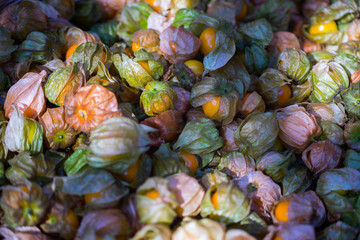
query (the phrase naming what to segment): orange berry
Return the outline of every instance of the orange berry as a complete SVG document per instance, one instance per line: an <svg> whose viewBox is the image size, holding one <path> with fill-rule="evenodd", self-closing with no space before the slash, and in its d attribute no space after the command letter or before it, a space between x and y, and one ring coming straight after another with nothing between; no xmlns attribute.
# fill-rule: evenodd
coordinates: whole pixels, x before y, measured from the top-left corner
<svg viewBox="0 0 360 240"><path fill-rule="evenodd" d="M183 63L197 76L202 76L202 75L204 72L205 71L203 63L197 60L189 60Z"/></svg>
<svg viewBox="0 0 360 240"><path fill-rule="evenodd" d="M331 21L326 23L316 25L312 25L309 30L309 33L312 34L321 34L327 32L331 32L331 31L335 32L339 30L338 29L336 22L335 24L335 21Z"/></svg>
<svg viewBox="0 0 360 240"><path fill-rule="evenodd" d="M216 182L215 178L215 174L213 173L211 173L212 180L215 182Z"/></svg>
<svg viewBox="0 0 360 240"><path fill-rule="evenodd" d="M155 0L145 0L145 3L149 4L155 11L160 11L160 6L154 6L154 4Z"/></svg>
<svg viewBox="0 0 360 240"><path fill-rule="evenodd" d="M243 4L243 6L241 12L240 11L239 15L236 16L236 20L239 21L243 20L246 16L247 15L248 7L245 1Z"/></svg>
<svg viewBox="0 0 360 240"><path fill-rule="evenodd" d="M94 200L95 199L100 198L102 194L100 193L102 192L96 192L94 193L89 193L85 194L85 203L88 204Z"/></svg>
<svg viewBox="0 0 360 240"><path fill-rule="evenodd" d="M79 45L77 44L73 44L75 45L69 46L71 47L67 50L65 58L66 60L71 58L74 52Z"/></svg>
<svg viewBox="0 0 360 240"><path fill-rule="evenodd" d="M180 154L183 158L185 161L186 165L193 174L195 174L198 168L199 164L197 159L195 155L190 153L188 153L181 151Z"/></svg>
<svg viewBox="0 0 360 240"><path fill-rule="evenodd" d="M210 53L215 47L215 38L216 30L212 27L208 27L201 33L200 38L199 37L201 43L200 50L204 55L206 55Z"/></svg>
<svg viewBox="0 0 360 240"><path fill-rule="evenodd" d="M287 85L282 86L279 90L278 95L278 103L280 107L284 106L290 98L291 96L291 90L289 86Z"/></svg>
<svg viewBox="0 0 360 240"><path fill-rule="evenodd" d="M217 210L219 205L218 197L218 193L216 192L214 192L211 197L211 202L214 207L215 210Z"/></svg>
<svg viewBox="0 0 360 240"><path fill-rule="evenodd" d="M281 240L283 239L279 236L276 236L272 239L275 240Z"/></svg>
<svg viewBox="0 0 360 240"><path fill-rule="evenodd" d="M275 209L275 215L276 219L280 222L287 222L289 221L288 217L289 207L289 201L283 201L278 204Z"/></svg>
<svg viewBox="0 0 360 240"><path fill-rule="evenodd" d="M140 50L141 48L142 47L138 44L134 42L132 44L132 51L135 52Z"/></svg>
<svg viewBox="0 0 360 240"><path fill-rule="evenodd" d="M68 212L67 217L66 215L65 221L69 223L72 227L77 229L79 226L79 219L78 217L73 210L69 209Z"/></svg>
<svg viewBox="0 0 360 240"><path fill-rule="evenodd" d="M206 103L202 106L204 114L208 117L211 118L216 114L219 108L220 104L221 97L216 97L210 101Z"/></svg>
<svg viewBox="0 0 360 240"><path fill-rule="evenodd" d="M159 192L156 190L152 190L148 192L144 195L147 197L154 200L158 198L159 196Z"/></svg>
<svg viewBox="0 0 360 240"><path fill-rule="evenodd" d="M142 60L137 62L140 66L141 65L142 68L152 76L152 75L149 65L147 61Z"/></svg>
<svg viewBox="0 0 360 240"><path fill-rule="evenodd" d="M132 183L136 177L139 164L139 160L137 160L135 164L134 164L125 172L119 175L120 179L121 179L128 183Z"/></svg>

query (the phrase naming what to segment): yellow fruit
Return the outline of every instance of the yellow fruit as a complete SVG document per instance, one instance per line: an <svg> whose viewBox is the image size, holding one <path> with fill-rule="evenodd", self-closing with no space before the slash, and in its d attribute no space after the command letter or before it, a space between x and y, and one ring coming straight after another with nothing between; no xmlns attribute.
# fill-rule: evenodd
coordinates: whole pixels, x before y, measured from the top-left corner
<svg viewBox="0 0 360 240"><path fill-rule="evenodd" d="M205 71L203 63L197 60L189 60L184 63L196 76L202 76L203 72Z"/></svg>
<svg viewBox="0 0 360 240"><path fill-rule="evenodd" d="M188 153L182 151L180 154L184 159L186 163L186 165L193 174L195 174L197 170L199 165L196 156L194 154Z"/></svg>
<svg viewBox="0 0 360 240"><path fill-rule="evenodd" d="M72 57L73 54L76 49L79 45L77 44L72 45L68 50L67 50L65 58L66 60Z"/></svg>
<svg viewBox="0 0 360 240"><path fill-rule="evenodd" d="M140 65L141 65L141 67L145 70L151 75L152 75L148 62L146 61L141 60L141 61L136 62Z"/></svg>
<svg viewBox="0 0 360 240"><path fill-rule="evenodd" d="M240 11L239 15L236 16L236 20L239 21L243 20L246 16L247 15L248 7L245 1L243 4L243 6L241 12Z"/></svg>
<svg viewBox="0 0 360 240"><path fill-rule="evenodd" d="M309 33L312 34L319 34L327 32L336 31L338 31L338 28L336 23L334 22L336 21L330 21L330 22L322 24L314 25L311 26L309 30Z"/></svg>
<svg viewBox="0 0 360 240"><path fill-rule="evenodd" d="M142 47L138 44L134 42L132 44L132 51L135 52L140 50L141 48Z"/></svg>
<svg viewBox="0 0 360 240"><path fill-rule="evenodd" d="M200 38L199 38L201 43L200 50L204 55L206 55L210 53L215 47L215 39L216 29L215 29L212 27L208 27L201 33Z"/></svg>
<svg viewBox="0 0 360 240"><path fill-rule="evenodd" d="M291 90L289 86L287 85L282 86L279 90L278 95L278 103L280 107L284 106L290 98L291 96Z"/></svg>
<svg viewBox="0 0 360 240"><path fill-rule="evenodd" d="M158 198L159 196L159 192L156 190L152 190L148 192L144 195L147 197L154 200Z"/></svg>
<svg viewBox="0 0 360 240"><path fill-rule="evenodd" d="M89 193L85 194L85 203L88 204L94 200L94 199L102 197L101 196L101 192L98 192L94 193Z"/></svg>
<svg viewBox="0 0 360 240"><path fill-rule="evenodd" d="M275 209L275 215L276 219L280 222L287 222L289 221L288 217L289 207L289 201L283 201L278 204Z"/></svg>
<svg viewBox="0 0 360 240"><path fill-rule="evenodd" d="M216 114L219 108L220 104L221 97L216 97L210 101L206 103L202 106L204 114L208 117L211 118Z"/></svg>
<svg viewBox="0 0 360 240"><path fill-rule="evenodd" d="M211 197L211 202L214 207L215 210L217 210L219 205L218 197L218 193L216 191Z"/></svg>
<svg viewBox="0 0 360 240"><path fill-rule="evenodd" d="M69 209L68 212L67 217L66 215L65 221L69 223L72 227L77 229L79 226L79 219L78 217L73 210Z"/></svg>
<svg viewBox="0 0 360 240"><path fill-rule="evenodd" d="M131 166L126 172L119 175L120 179L121 179L128 183L132 183L136 177L139 164L139 160L137 160L136 163Z"/></svg>

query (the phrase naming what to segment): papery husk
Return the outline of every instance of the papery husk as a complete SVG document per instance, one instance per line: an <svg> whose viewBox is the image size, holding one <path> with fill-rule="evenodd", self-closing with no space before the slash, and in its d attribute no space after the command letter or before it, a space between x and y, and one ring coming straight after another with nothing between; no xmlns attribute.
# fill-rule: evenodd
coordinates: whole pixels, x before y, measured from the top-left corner
<svg viewBox="0 0 360 240"><path fill-rule="evenodd" d="M172 233L169 227L165 225L161 224L147 224L138 231L135 234L131 239L132 240L171 240L171 237Z"/></svg>
<svg viewBox="0 0 360 240"><path fill-rule="evenodd" d="M327 140L322 141L318 142L312 144L302 152L302 159L307 167L313 172L315 176L319 176L322 172L328 169L332 169L338 166L342 152L341 148L337 145Z"/></svg>
<svg viewBox="0 0 360 240"><path fill-rule="evenodd" d="M168 186L170 190L174 193L179 204L177 212L180 217L186 217L195 216L200 213L200 205L203 199L205 192L203 188L196 179L190 176L185 173L178 173L167 177L168 181Z"/></svg>
<svg viewBox="0 0 360 240"><path fill-rule="evenodd" d="M13 105L14 111L11 115L9 122L7 126L4 138L5 138L5 142L6 146L9 150L14 152L29 151L32 153L37 153L42 151L43 143L43 129L40 123L32 119L25 117L20 111L16 105Z"/></svg>
<svg viewBox="0 0 360 240"><path fill-rule="evenodd" d="M225 20L234 25L236 24L236 18L241 12L246 6L244 8L244 2L241 0L224 1L218 0L214 0L209 2L208 8L206 13L211 16L213 16L223 20Z"/></svg>
<svg viewBox="0 0 360 240"><path fill-rule="evenodd" d="M46 76L46 72L42 71L40 74L31 72L26 74L15 84L11 87L7 93L7 96L5 100L4 108L6 117L9 119L13 111L13 104L17 105L20 111L27 117L35 119L45 111L45 100L44 91L42 87L42 83Z"/></svg>
<svg viewBox="0 0 360 240"><path fill-rule="evenodd" d="M340 52L338 52L334 57L334 61L340 64L345 70L346 71L351 82L356 82L356 76L357 72L360 67L360 60L356 57L348 53Z"/></svg>
<svg viewBox="0 0 360 240"><path fill-rule="evenodd" d="M239 222L247 216L250 212L250 208L251 202L243 192L238 188L235 183L231 181L228 183L221 183L214 186L210 189L207 189L206 193L201 204L201 213L200 213L202 217L208 217L214 220L219 221L225 223L235 223ZM216 190L217 194L218 200L218 206L219 207L215 208L211 200L212 196Z"/></svg>
<svg viewBox="0 0 360 240"><path fill-rule="evenodd" d="M20 41L24 40L27 35L31 32L36 31L42 31L46 28L47 22L46 17L39 7L36 2L28 1L22 1L22 2L11 5L7 7L1 12L0 17L0 25L8 29L11 33L13 38Z"/></svg>
<svg viewBox="0 0 360 240"><path fill-rule="evenodd" d="M296 35L290 32L275 32L271 41L268 47L269 51L271 52L278 53L278 54L284 51L285 49L290 48L300 49L300 43Z"/></svg>
<svg viewBox="0 0 360 240"><path fill-rule="evenodd" d="M62 18L66 19L70 19L73 15L74 14L75 2L74 0L65 1L59 0L45 0L45 4L46 3L54 7L58 12Z"/></svg>
<svg viewBox="0 0 360 240"><path fill-rule="evenodd" d="M328 140L335 144L339 145L343 145L345 144L344 139L344 132L342 128L338 125L332 122L326 121L324 121L320 123L320 125L322 129L322 134L320 137L320 139L324 140Z"/></svg>
<svg viewBox="0 0 360 240"><path fill-rule="evenodd" d="M46 235L40 231L42 230L35 226L31 226L17 227L14 229L5 226L1 226L3 227L0 227L0 233L5 239L20 240L51 240L51 238Z"/></svg>
<svg viewBox="0 0 360 240"><path fill-rule="evenodd" d="M314 90L310 97L310 99L316 102L322 102L327 103L332 101L338 94L341 90L347 88L349 85L349 79L345 70L341 65L335 62L331 62L327 63L322 60L312 68L311 75L311 82L313 86Z"/></svg>
<svg viewBox="0 0 360 240"><path fill-rule="evenodd" d="M45 216L49 202L48 197L44 193L41 187L38 185L29 181L25 181L24 187L28 188L28 193L18 186L8 185L2 188L2 195L0 201L0 205L4 213L5 220L8 225L12 228L20 226L30 226L39 224Z"/></svg>
<svg viewBox="0 0 360 240"><path fill-rule="evenodd" d="M307 112L315 116L315 118L319 119L321 121L329 121L338 124L338 125L342 126L346 123L348 119L343 105L339 103L338 104L332 103L311 103L306 106L306 108Z"/></svg>
<svg viewBox="0 0 360 240"><path fill-rule="evenodd" d="M230 180L228 175L220 171L215 169L214 172L204 174L201 178L201 182L202 184L207 190L212 188L219 184L224 183L228 183Z"/></svg>
<svg viewBox="0 0 360 240"><path fill-rule="evenodd" d="M348 40L351 41L355 40L360 40L360 20L358 19L354 19L347 28L347 32Z"/></svg>
<svg viewBox="0 0 360 240"><path fill-rule="evenodd" d="M331 52L324 50L319 50L321 49L314 51L308 54L308 59L309 59L312 66L317 64L318 63L322 60L325 60L323 61L328 62L332 60L335 56L335 54Z"/></svg>
<svg viewBox="0 0 360 240"><path fill-rule="evenodd" d="M321 44L315 43L305 38L302 38L301 41L301 49L308 54L312 53L312 52L321 50L322 48Z"/></svg>
<svg viewBox="0 0 360 240"><path fill-rule="evenodd" d="M279 107L278 98L278 93L281 87L282 87L287 84L288 80L288 79L283 73L278 70L270 68L269 68L262 72L262 73L259 79L256 83L256 92L258 92L262 97L266 105L273 108Z"/></svg>
<svg viewBox="0 0 360 240"><path fill-rule="evenodd" d="M57 202L55 202L51 207L47 220L40 225L40 227L44 232L53 236L57 236L65 239L70 240L74 238L76 233L79 226L79 220L76 214L73 210L69 209L65 206ZM67 218L74 218L70 220Z"/></svg>
<svg viewBox="0 0 360 240"><path fill-rule="evenodd" d="M210 119L204 118L199 118L199 119L191 121L186 124L177 141L173 146L174 151L180 151L180 150L185 152L190 153L197 155L204 155L212 152L222 147L223 145L223 138L219 136L219 131L215 128L215 124Z"/></svg>
<svg viewBox="0 0 360 240"><path fill-rule="evenodd" d="M26 40L21 43L18 48L15 52L15 61L20 62L29 59L36 63L45 64L53 59L57 59L62 57L61 50L64 44L64 39L59 35L55 32L44 33L40 32L32 32L27 35Z"/></svg>
<svg viewBox="0 0 360 240"><path fill-rule="evenodd" d="M73 174L79 173L86 170L89 166L86 164L87 155L90 151L90 149L86 148L78 148L80 149L75 149L74 153L70 154L72 155L68 157L64 163L64 170L67 176L69 176Z"/></svg>
<svg viewBox="0 0 360 240"><path fill-rule="evenodd" d="M110 209L101 210L90 212L84 216L79 227L76 235L75 240L84 240L82 239L94 240L97 238L104 238L113 237L120 240L125 240L132 236L133 231L128 222L125 215L118 209Z"/></svg>
<svg viewBox="0 0 360 240"><path fill-rule="evenodd" d="M92 85L79 88L76 92L71 91L66 95L64 100L65 114L65 119L68 124L76 130L80 130L84 132L89 132L101 123L106 120L113 117L122 116L122 112L118 110L118 105L116 97L112 92L101 86L97 84L92 84Z"/></svg>
<svg viewBox="0 0 360 240"><path fill-rule="evenodd" d="M65 116L64 107L62 106L57 108L48 108L46 112L40 117L39 116L39 121L43 127L46 139L51 149L56 150L61 149L65 149L71 146L75 142L76 134L77 136L77 131L68 125L65 120Z"/></svg>
<svg viewBox="0 0 360 240"><path fill-rule="evenodd" d="M282 182L282 191L284 196L293 193L301 193L305 191L309 188L312 183L312 178L313 178L308 168L302 165L295 165L290 169L288 173L284 178Z"/></svg>
<svg viewBox="0 0 360 240"><path fill-rule="evenodd" d="M244 154L240 152L230 152L221 157L217 169L220 170L228 175L233 178L239 177L243 177L244 176L250 172L255 171L255 162L253 158Z"/></svg>
<svg viewBox="0 0 360 240"><path fill-rule="evenodd" d="M360 153L357 152L353 150L349 149L346 152L344 161L343 163L345 167L350 167L355 169L359 171L360 169Z"/></svg>
<svg viewBox="0 0 360 240"><path fill-rule="evenodd" d="M116 33L116 29L119 23L117 20L109 20L109 21L101 23L98 23L92 26L90 30L99 36L102 42L108 46L112 46L116 42L119 40Z"/></svg>
<svg viewBox="0 0 360 240"><path fill-rule="evenodd" d="M143 124L159 130L160 131L148 133L151 139L155 145L164 142L170 142L176 139L176 138L182 131L185 125L182 114L178 111L172 110L168 110L161 113L155 117L149 117L140 123Z"/></svg>
<svg viewBox="0 0 360 240"><path fill-rule="evenodd" d="M276 225L271 225L267 228L269 233L265 236L264 240L271 240L275 238L276 237L280 237L281 239L288 240L314 240L316 239L315 235L315 231L313 226L304 224L290 224L282 223L284 224Z"/></svg>
<svg viewBox="0 0 360 240"><path fill-rule="evenodd" d="M61 106L64 104L65 97L70 91L75 91L85 84L85 80L86 80L85 76L84 71L78 64L69 66L58 68L50 74L44 87L45 97L52 103Z"/></svg>
<svg viewBox="0 0 360 240"><path fill-rule="evenodd" d="M194 219L190 219L183 221L182 225L178 227L175 231L172 236L172 240L178 240L187 239L192 240L204 238L210 240L220 240L224 239L225 235L225 227L217 222L207 218L205 218L198 220Z"/></svg>
<svg viewBox="0 0 360 240"><path fill-rule="evenodd" d="M13 184L20 183L24 183L25 179L35 181L38 179L52 179L55 175L55 163L50 160L45 158L43 154L33 155L35 156L30 156L30 152L21 152L13 158L8 161L10 167L6 170L5 174L8 180Z"/></svg>
<svg viewBox="0 0 360 240"><path fill-rule="evenodd" d="M256 240L256 238L252 236L245 231L240 229L231 229L226 232L225 240Z"/></svg>
<svg viewBox="0 0 360 240"><path fill-rule="evenodd" d="M279 127L276 121L276 114L272 112L267 112L265 113L255 113L248 116L240 125L236 131L234 135L235 142L238 147L240 151L256 159L272 147L275 141L279 131Z"/></svg>
<svg viewBox="0 0 360 240"><path fill-rule="evenodd" d="M171 192L168 186L169 183L167 179L162 178L158 177L151 177L146 180L136 191L136 206L139 216L139 221L142 223L152 224L157 223L161 223L169 225L173 222L176 216L175 210L179 205L173 192ZM148 198L145 194L152 190L157 191L159 195L156 199Z"/></svg>
<svg viewBox="0 0 360 240"><path fill-rule="evenodd" d="M185 113L188 111L190 104L190 92L186 90L183 88L175 86L172 86L173 90L176 92L177 98L177 99L174 104L174 110L180 111L181 113Z"/></svg>
<svg viewBox="0 0 360 240"><path fill-rule="evenodd" d="M359 117L360 115L360 82L358 82L350 84L349 88L345 89L341 92L341 96L343 100L347 113L352 117Z"/></svg>
<svg viewBox="0 0 360 240"><path fill-rule="evenodd" d="M310 63L306 53L301 50L293 48L288 48L283 51L280 55L277 62L278 69L288 77L298 83L303 83L307 78L310 72Z"/></svg>
<svg viewBox="0 0 360 240"><path fill-rule="evenodd" d="M329 5L330 4L330 0L306 0L304 4L302 6L302 12L304 16L308 19L313 15L316 10L322 7L325 7Z"/></svg>
<svg viewBox="0 0 360 240"><path fill-rule="evenodd" d="M358 199L360 190L360 175L359 171L351 168L346 167L344 168L327 170L322 173L318 179L317 184L316 191L324 202L329 214L332 219L337 220L342 218L344 222L350 225L355 226L359 226L359 210L357 204Z"/></svg>
<svg viewBox="0 0 360 240"><path fill-rule="evenodd" d="M62 31L64 35L65 43L65 48L68 49L73 45L76 44L81 45L82 43L89 42L95 42L100 44L102 43L98 37L89 32L84 31L81 29L77 27L65 27L60 30L61 31Z"/></svg>
<svg viewBox="0 0 360 240"><path fill-rule="evenodd" d="M236 151L239 149L237 145L235 144L234 135L235 132L241 123L242 121L242 119L238 118L229 124L225 125L221 125L220 129L219 127L219 132L220 136L224 139L224 143L223 147L219 150L223 153L232 152L232 151Z"/></svg>
<svg viewBox="0 0 360 240"><path fill-rule="evenodd" d="M281 200L275 203L272 212L272 218L274 222L279 224L283 222L277 220L274 212L278 204L285 201L289 201L288 216L288 223L306 224L310 224L317 227L323 224L326 218L326 210L324 205L317 194L314 191L310 190L303 193L295 193L282 197Z"/></svg>
<svg viewBox="0 0 360 240"><path fill-rule="evenodd" d="M83 196L87 194L94 194L99 197L92 198L85 206L86 210L98 209L102 209L106 208L115 207L119 204L119 200L127 194L128 194L129 190L120 183L118 183L114 176L110 173L106 171L92 168L89 168L81 172L64 177L56 176L53 181L52 186L52 190L69 195ZM90 182L93 184L84 184L84 182Z"/></svg>
<svg viewBox="0 0 360 240"><path fill-rule="evenodd" d="M271 151L266 153L257 160L256 165L256 169L262 171L269 176L276 182L282 182L283 178L287 175L288 171L289 168L294 161L295 160L295 156L293 155L292 151L287 151L283 153L280 153Z"/></svg>
<svg viewBox="0 0 360 240"><path fill-rule="evenodd" d="M5 160L8 154L8 149L5 142L5 135L7 124L7 122L3 121L1 121L0 124L0 161L1 161Z"/></svg>
<svg viewBox="0 0 360 240"><path fill-rule="evenodd" d="M187 111L185 116L186 120L186 123L188 123L188 122L202 118L207 118L207 117L204 113L202 109L202 107L197 107L199 108L191 108Z"/></svg>
<svg viewBox="0 0 360 240"><path fill-rule="evenodd" d="M236 89L234 82L229 81L224 79L218 79L211 77L207 77L202 80L194 85L191 91L191 105L194 107L198 107L203 105L217 97L221 97L218 108L217 112L211 117L211 119L226 125L232 122L237 112L240 99L240 95Z"/></svg>
<svg viewBox="0 0 360 240"><path fill-rule="evenodd" d="M265 104L265 103L261 96L255 91L251 93L250 92L244 103L244 99L239 105L239 110L243 117L244 116L245 118L249 115L256 112L261 112L261 113L265 112L266 107Z"/></svg>
<svg viewBox="0 0 360 240"><path fill-rule="evenodd" d="M81 44L76 48L71 57L71 60L70 58L66 60L67 65L72 64L81 64L83 67L87 76L97 72L99 62L103 62L105 65L112 58L111 53L107 46L103 44L100 44L96 42L86 42Z"/></svg>
<svg viewBox="0 0 360 240"><path fill-rule="evenodd" d="M9 60L10 60L12 52L14 52L17 48L18 47L14 45L14 41L15 40L11 39L11 33L8 29L1 27L0 28L0 64L7 62Z"/></svg>
<svg viewBox="0 0 360 240"><path fill-rule="evenodd" d="M147 51L151 53L154 52L160 53L160 48L159 50L160 45L160 41L159 32L153 29L147 29L143 30L143 29L134 33L132 40L132 42L137 44L139 45Z"/></svg>
<svg viewBox="0 0 360 240"><path fill-rule="evenodd" d="M186 162L183 158L179 157L178 153L175 152L171 149L169 144L161 144L159 148L153 155L154 168L152 169L153 176L165 177L178 173L186 173L191 174L190 169L186 166Z"/></svg>
<svg viewBox="0 0 360 240"><path fill-rule="evenodd" d="M143 227L144 224L140 223L139 221L139 217L138 213L136 209L136 194L134 193L132 193L125 196L120 203L120 208L121 210L126 216L132 229L137 230L138 230Z"/></svg>
<svg viewBox="0 0 360 240"><path fill-rule="evenodd" d="M129 169L138 159L141 155L149 149L150 145L150 140L146 133L149 127L135 123L135 121L125 117L115 117L104 121L90 132L90 146L91 151L87 159L89 165L96 168L105 168L115 173L122 173Z"/></svg>
<svg viewBox="0 0 360 240"><path fill-rule="evenodd" d="M144 3L132 3L127 5L122 9L121 14L118 18L120 22L117 31L118 36L126 41L130 41L132 38L134 33L139 30L148 28L148 19L150 15L154 11L148 4Z"/></svg>
<svg viewBox="0 0 360 240"><path fill-rule="evenodd" d="M271 211L273 207L273 204L281 198L281 190L278 184L277 184L269 177L264 174L260 171L253 171L240 178L233 179L235 183L246 195L246 196L252 200L251 209L253 210L262 217L269 220L271 216Z"/></svg>
<svg viewBox="0 0 360 240"><path fill-rule="evenodd" d="M178 28L174 26L171 26L166 29L160 34L160 49L163 53L166 59L173 64L181 63L187 60L193 59L197 54L201 44L199 39L191 32L187 30L182 26ZM174 48L170 46L175 45Z"/></svg>
<svg viewBox="0 0 360 240"><path fill-rule="evenodd" d="M172 110L177 99L177 95L176 93L167 82L155 81L147 83L140 97L140 105L148 116L154 116L158 114L167 110Z"/></svg>
<svg viewBox="0 0 360 240"><path fill-rule="evenodd" d="M356 239L356 235L358 231L358 229L351 226L341 221L337 221L337 222L332 224L328 226L319 233L317 237L321 240L332 239Z"/></svg>
<svg viewBox="0 0 360 240"><path fill-rule="evenodd" d="M318 137L321 133L321 128L317 123L313 115L305 111L305 108L301 107L296 104L289 106L285 108L279 109L277 113L277 121L279 125L279 136L282 142L290 149L294 149L296 153L300 153L307 147L310 142L311 138Z"/></svg>
<svg viewBox="0 0 360 240"><path fill-rule="evenodd" d="M112 59L112 60L122 79L123 79L127 82L129 86L140 89L144 89L147 83L155 80L151 73L147 72L138 62L133 59L130 58L126 55L122 53L120 57L120 54L115 54ZM151 72L152 67L151 63L147 61Z"/></svg>
<svg viewBox="0 0 360 240"><path fill-rule="evenodd" d="M360 123L359 119L358 121L351 120L353 121L349 121L345 126L344 131L344 139L348 147L355 150L360 151L360 143L359 139L360 131Z"/></svg>

